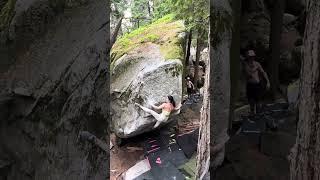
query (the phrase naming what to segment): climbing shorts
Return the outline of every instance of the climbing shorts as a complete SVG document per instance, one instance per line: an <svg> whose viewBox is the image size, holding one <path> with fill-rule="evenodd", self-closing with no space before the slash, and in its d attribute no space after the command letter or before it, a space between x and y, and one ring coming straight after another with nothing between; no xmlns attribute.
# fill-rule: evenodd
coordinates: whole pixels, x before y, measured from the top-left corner
<svg viewBox="0 0 320 180"><path fill-rule="evenodd" d="M260 98L262 95L263 88L261 84L262 83L256 83L248 82L247 85L246 91L247 97L249 102L258 102Z"/></svg>

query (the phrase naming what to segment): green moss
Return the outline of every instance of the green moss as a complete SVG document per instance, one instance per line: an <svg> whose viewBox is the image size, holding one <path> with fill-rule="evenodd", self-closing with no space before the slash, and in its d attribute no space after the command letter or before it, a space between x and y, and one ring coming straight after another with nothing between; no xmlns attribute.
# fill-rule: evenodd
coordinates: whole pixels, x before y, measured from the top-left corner
<svg viewBox="0 0 320 180"><path fill-rule="evenodd" d="M153 42L154 43L161 38L157 35L155 34L150 34L146 36L147 37L142 38L141 43L149 42Z"/></svg>
<svg viewBox="0 0 320 180"><path fill-rule="evenodd" d="M1 10L0 15L0 30L2 30L9 26L10 23L14 15L14 11L16 0L8 0Z"/></svg>
<svg viewBox="0 0 320 180"><path fill-rule="evenodd" d="M130 33L124 35L116 41L111 51L111 70L115 60L119 59L120 57L145 43L149 42L160 45L160 49L166 60L167 59L182 59L182 55L183 53L181 43L177 35L178 33L184 30L183 22L174 20L174 15L168 15L159 19L148 25L139 28L135 30Z"/></svg>
<svg viewBox="0 0 320 180"><path fill-rule="evenodd" d="M160 50L166 60L171 59L183 59L183 51L181 45L181 44L178 38L177 37L170 41L169 41L164 44L160 46Z"/></svg>

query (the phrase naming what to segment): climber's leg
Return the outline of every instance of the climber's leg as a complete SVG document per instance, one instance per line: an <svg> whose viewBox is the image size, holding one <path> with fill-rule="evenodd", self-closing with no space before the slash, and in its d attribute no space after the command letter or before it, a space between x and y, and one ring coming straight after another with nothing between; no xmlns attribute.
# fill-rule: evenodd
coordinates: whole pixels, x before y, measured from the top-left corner
<svg viewBox="0 0 320 180"><path fill-rule="evenodd" d="M158 121L162 121L162 116L156 112L152 110L142 106L140 104L136 103L134 104L138 106L142 109L142 110L150 114Z"/></svg>
<svg viewBox="0 0 320 180"><path fill-rule="evenodd" d="M158 127L161 123L161 121L157 121L153 128L154 129Z"/></svg>

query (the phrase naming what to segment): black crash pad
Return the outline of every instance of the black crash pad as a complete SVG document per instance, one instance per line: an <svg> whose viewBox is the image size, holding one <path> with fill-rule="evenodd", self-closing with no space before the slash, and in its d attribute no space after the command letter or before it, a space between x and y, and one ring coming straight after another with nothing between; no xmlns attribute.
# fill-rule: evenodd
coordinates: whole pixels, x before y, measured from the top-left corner
<svg viewBox="0 0 320 180"><path fill-rule="evenodd" d="M169 161L166 161L162 160L161 164L157 164L157 167L151 168L151 170L150 171L155 180L185 180L185 178L181 172Z"/></svg>
<svg viewBox="0 0 320 180"><path fill-rule="evenodd" d="M191 158L194 153L197 149L198 138L199 130L197 129L191 133L182 135L181 136L177 136L177 142L180 147L183 151L187 158Z"/></svg>
<svg viewBox="0 0 320 180"><path fill-rule="evenodd" d="M172 163L174 166L178 167L182 165L188 161L182 150L178 150L172 151L170 146L167 149L155 152L156 153L150 153L148 156L149 161L151 168L156 168L163 163L168 161ZM157 161L159 162L161 163L157 163Z"/></svg>

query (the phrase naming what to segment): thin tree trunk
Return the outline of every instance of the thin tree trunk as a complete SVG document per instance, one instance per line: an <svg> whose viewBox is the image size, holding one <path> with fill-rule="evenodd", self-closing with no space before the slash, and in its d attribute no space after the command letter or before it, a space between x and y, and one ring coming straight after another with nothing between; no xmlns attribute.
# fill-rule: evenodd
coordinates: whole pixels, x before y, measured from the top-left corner
<svg viewBox="0 0 320 180"><path fill-rule="evenodd" d="M210 152L210 96L209 92L210 82L210 62L209 60L207 67L205 75L204 94L203 105L201 111L201 116L199 132L199 137L198 142L199 140L197 151L198 154L197 159L197 170L196 179L204 179L205 175L207 178L209 174ZM210 176L209 178L206 179L210 179Z"/></svg>
<svg viewBox="0 0 320 180"><path fill-rule="evenodd" d="M188 41L186 53L185 59L185 63L186 67L189 66L190 52L191 48L192 36L192 30L190 30L188 34Z"/></svg>
<svg viewBox="0 0 320 180"><path fill-rule="evenodd" d="M280 44L282 29L283 22L283 18L285 6L285 0L278 0L274 1L273 6L271 11L271 15L270 42L269 47L271 54L271 58L269 64L268 62L271 88L272 96L275 97L275 96L279 91L279 72L280 52Z"/></svg>
<svg viewBox="0 0 320 180"><path fill-rule="evenodd" d="M320 180L320 71L320 27L320 0L307 0L307 19L304 37L304 48L303 63L301 71L299 105L299 121L297 127L297 136L296 143L291 152L290 157L291 164L290 168L291 180Z"/></svg>
<svg viewBox="0 0 320 180"><path fill-rule="evenodd" d="M151 10L151 8L149 0L148 0L147 4L148 3L147 5L148 9L149 17L152 17Z"/></svg>
<svg viewBox="0 0 320 180"><path fill-rule="evenodd" d="M234 19L233 26L232 41L230 53L230 60L231 58L230 64L231 86L230 105L230 109L229 128L229 132L232 128L232 123L234 119L234 116L235 104L238 99L239 95L239 88L238 84L239 84L240 71L239 67L240 67L240 27L241 7L241 0L233 0L232 3L233 15Z"/></svg>
<svg viewBox="0 0 320 180"><path fill-rule="evenodd" d="M111 46L115 43L120 29L121 27L122 22L123 18L123 16L121 16L118 22L114 31L112 35L111 42Z"/></svg>
<svg viewBox="0 0 320 180"><path fill-rule="evenodd" d="M199 64L201 52L202 46L202 40L201 33L199 30L197 39L196 52L196 57L195 66L194 75L193 84L194 84L196 89L199 87L197 87L199 76L198 78L199 74Z"/></svg>
<svg viewBox="0 0 320 180"><path fill-rule="evenodd" d="M228 1L222 0L210 0L210 14L209 47L209 55L210 59L208 62L206 72L206 78L204 92L204 100L201 112L198 149L197 164L197 179L201 179L202 175L208 173L208 161L210 161L210 176L212 176L215 169L220 165L221 165L224 159L224 151L225 143L228 141L229 137L227 133L229 116L230 96L230 66L229 62L230 60L231 28L229 21L232 16L232 10ZM208 137L210 133L210 139Z"/></svg>

